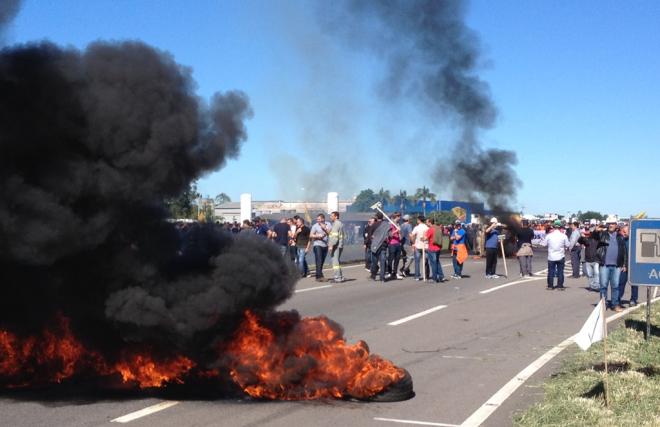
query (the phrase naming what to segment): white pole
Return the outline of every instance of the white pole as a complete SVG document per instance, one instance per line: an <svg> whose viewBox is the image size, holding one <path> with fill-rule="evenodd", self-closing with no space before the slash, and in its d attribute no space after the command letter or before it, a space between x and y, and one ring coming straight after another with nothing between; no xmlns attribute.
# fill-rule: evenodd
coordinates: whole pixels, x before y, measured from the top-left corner
<svg viewBox="0 0 660 427"><path fill-rule="evenodd" d="M503 259L505 271L505 277L509 278L508 277L508 272L506 259L503 241L503 239L500 239L501 252L502 252Z"/></svg>

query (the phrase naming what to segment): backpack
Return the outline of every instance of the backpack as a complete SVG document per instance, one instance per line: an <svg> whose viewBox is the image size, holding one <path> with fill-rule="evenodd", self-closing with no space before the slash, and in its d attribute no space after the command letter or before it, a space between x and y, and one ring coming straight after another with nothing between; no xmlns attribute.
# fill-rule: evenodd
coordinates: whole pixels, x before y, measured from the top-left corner
<svg viewBox="0 0 660 427"><path fill-rule="evenodd" d="M443 242L443 236L444 238L442 227L434 225L433 242L433 244L441 248L442 248Z"/></svg>

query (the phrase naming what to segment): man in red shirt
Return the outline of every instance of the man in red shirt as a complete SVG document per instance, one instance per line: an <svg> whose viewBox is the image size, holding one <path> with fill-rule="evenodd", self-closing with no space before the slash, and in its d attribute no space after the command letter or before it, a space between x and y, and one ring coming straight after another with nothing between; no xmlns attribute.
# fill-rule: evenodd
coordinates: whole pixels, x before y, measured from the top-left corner
<svg viewBox="0 0 660 427"><path fill-rule="evenodd" d="M440 252L442 248L442 240L444 235L440 226L436 226L434 218L427 218L427 225L429 228L425 235L425 240L428 241L428 255L431 272L431 280L437 283L446 282L440 261Z"/></svg>

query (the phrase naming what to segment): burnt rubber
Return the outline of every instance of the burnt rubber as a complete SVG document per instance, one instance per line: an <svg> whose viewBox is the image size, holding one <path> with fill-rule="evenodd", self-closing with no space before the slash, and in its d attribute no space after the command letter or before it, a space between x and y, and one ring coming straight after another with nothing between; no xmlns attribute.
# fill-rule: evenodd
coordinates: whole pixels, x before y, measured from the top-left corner
<svg viewBox="0 0 660 427"><path fill-rule="evenodd" d="M360 400L368 402L394 402L407 400L413 398L415 395L413 388L413 382L410 373L406 370L404 370L405 374L403 378L382 391L370 397L359 399Z"/></svg>

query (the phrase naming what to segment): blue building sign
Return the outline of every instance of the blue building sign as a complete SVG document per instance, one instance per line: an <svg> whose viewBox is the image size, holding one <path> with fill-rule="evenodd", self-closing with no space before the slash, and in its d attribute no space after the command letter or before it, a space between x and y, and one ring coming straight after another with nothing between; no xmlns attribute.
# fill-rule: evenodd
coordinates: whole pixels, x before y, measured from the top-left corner
<svg viewBox="0 0 660 427"><path fill-rule="evenodd" d="M641 219L639 220L631 220L630 226L629 249L629 267L630 269L629 276L631 284L637 285L660 286L660 219Z"/></svg>

